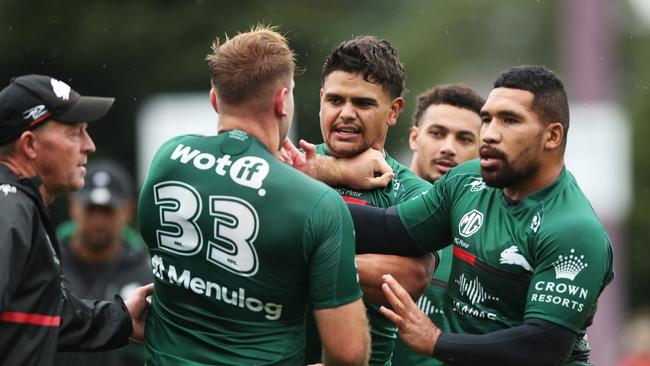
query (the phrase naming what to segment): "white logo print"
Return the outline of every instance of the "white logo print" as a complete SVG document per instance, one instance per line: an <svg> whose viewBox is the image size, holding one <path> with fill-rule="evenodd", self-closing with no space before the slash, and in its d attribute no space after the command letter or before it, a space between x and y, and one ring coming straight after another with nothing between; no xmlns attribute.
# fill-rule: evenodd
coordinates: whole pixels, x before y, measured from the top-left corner
<svg viewBox="0 0 650 366"><path fill-rule="evenodd" d="M4 184L0 185L0 193L4 194L3 195L3 196L7 196L10 193L16 193L16 187L13 186L8 184Z"/></svg>
<svg viewBox="0 0 650 366"><path fill-rule="evenodd" d="M263 181L269 173L269 165L264 159L252 156L245 156L234 162L229 172L232 180L238 184L255 189L261 188ZM264 193L260 190L259 194L263 197Z"/></svg>
<svg viewBox="0 0 650 366"><path fill-rule="evenodd" d="M233 162L230 155L216 156L206 152L202 152L189 146L179 144L171 154L170 159L185 164L191 163L197 169L206 171L211 170L220 176L225 176L229 173L232 180L237 184L258 190L258 195L263 197L266 193L265 189L261 188L264 180L267 176L269 172L269 167L268 162L261 158L252 156L244 156ZM232 134L230 136L238 136Z"/></svg>
<svg viewBox="0 0 650 366"><path fill-rule="evenodd" d="M522 266L525 269L532 272L532 268L523 255L518 252L518 247L514 245L508 248L507 248L501 252L500 256L500 260L499 260L501 264L509 264Z"/></svg>
<svg viewBox="0 0 650 366"><path fill-rule="evenodd" d="M162 279L163 274L165 269L164 266L163 261L161 257L157 255L154 255L151 259L152 271L155 276Z"/></svg>
<svg viewBox="0 0 650 366"><path fill-rule="evenodd" d="M48 111L44 105L38 105L36 106L31 108L23 112L23 118L27 120L28 119L36 120L47 113Z"/></svg>
<svg viewBox="0 0 650 366"><path fill-rule="evenodd" d="M51 80L51 84L54 92L56 96L64 100L69 100L69 96L71 89L66 83L52 78Z"/></svg>
<svg viewBox="0 0 650 366"><path fill-rule="evenodd" d="M555 271L556 279L564 278L573 281L578 274L585 268L589 265L583 261L585 255L574 255L576 249L571 249L571 254L568 256L559 255L557 259L553 264Z"/></svg>
<svg viewBox="0 0 650 366"><path fill-rule="evenodd" d="M541 217L538 211L533 218L531 222L531 224L530 228L536 233L538 229L541 224Z"/></svg>
<svg viewBox="0 0 650 366"><path fill-rule="evenodd" d="M482 178L478 178L464 186L470 186L470 191L473 192L478 192L482 190L487 188L487 187Z"/></svg>
<svg viewBox="0 0 650 366"><path fill-rule="evenodd" d="M471 236L479 230L482 225L483 221L483 214L475 209L464 215L461 219L459 223L459 232L461 236L467 237Z"/></svg>
<svg viewBox="0 0 650 366"><path fill-rule="evenodd" d="M481 283L479 281L477 276L471 281L466 278L464 272L455 281L459 286L461 296L466 296L473 305L479 304L487 300L494 300L498 301L499 298L488 294L485 290Z"/></svg>

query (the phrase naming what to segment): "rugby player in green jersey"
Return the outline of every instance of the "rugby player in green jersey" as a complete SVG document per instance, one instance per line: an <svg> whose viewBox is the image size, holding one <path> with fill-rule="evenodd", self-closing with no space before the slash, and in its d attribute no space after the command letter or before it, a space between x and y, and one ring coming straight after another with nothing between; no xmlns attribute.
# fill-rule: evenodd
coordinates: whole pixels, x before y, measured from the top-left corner
<svg viewBox="0 0 650 366"><path fill-rule="evenodd" d="M370 149L381 152L395 176L387 187L370 190L359 190L340 185L333 185L344 200L379 207L388 207L413 198L428 190L430 185L387 154L384 149L388 129L395 124L404 104L405 74L396 50L388 41L369 36L361 36L340 44L325 61L321 76L322 88L320 92L320 124L324 143L315 147L319 155L347 159L355 157ZM397 337L395 326L379 312L379 305L386 301L381 289L381 274L390 273L408 283L417 298L427 285L435 264L434 255L427 255L417 258L375 255L357 256L360 280L367 306L372 338L370 365L390 365L394 343ZM307 363L320 361L320 347L308 347Z"/></svg>
<svg viewBox="0 0 650 366"><path fill-rule="evenodd" d="M598 296L613 277L611 244L603 226L573 177L563 164L569 120L568 102L562 82L554 73L541 66L518 66L507 70L498 78L481 111L480 159L459 165L441 177L425 195L386 210L358 205L349 205L355 221L357 252L412 254L433 251L452 244L454 258L447 291L454 314L448 317L450 332L441 332L418 307L390 275L385 275L383 289L392 306L381 311L398 326L401 339L415 351L432 356L453 365L589 365L589 349L585 335L595 313Z"/></svg>
<svg viewBox="0 0 650 366"><path fill-rule="evenodd" d="M409 144L413 154L410 168L416 175L433 183L453 167L464 162L478 157L479 141L479 132L481 124L480 111L485 101L475 90L460 84L437 85L418 97L409 138ZM430 318L433 323L443 331L449 331L446 317L455 315L446 304L446 293L453 255L451 246L437 251L440 261L426 290L416 303L421 310ZM393 366L432 366L443 365L443 361L412 351L399 338L396 342L392 360ZM382 256L380 255L367 254L363 256Z"/></svg>
<svg viewBox="0 0 650 366"><path fill-rule="evenodd" d="M298 365L304 361L305 320L308 304L312 307L323 344L324 364L362 365L367 363L369 351L368 325L354 262L354 235L349 213L342 199L334 190L282 163L274 157L290 128L294 107L293 94L294 56L284 37L268 27L258 26L248 32L239 34L223 43L215 41L212 53L207 56L211 81L210 102L219 115L219 134L215 136L186 135L173 138L162 145L155 155L141 193L138 210L141 232L149 247L155 283L152 305L147 319L145 344L148 365Z"/></svg>

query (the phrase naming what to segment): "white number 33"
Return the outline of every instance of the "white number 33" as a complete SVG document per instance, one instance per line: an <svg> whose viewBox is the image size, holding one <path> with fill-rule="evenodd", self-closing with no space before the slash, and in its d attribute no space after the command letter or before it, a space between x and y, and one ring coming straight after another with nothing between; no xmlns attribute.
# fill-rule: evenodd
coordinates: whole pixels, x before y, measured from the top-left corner
<svg viewBox="0 0 650 366"><path fill-rule="evenodd" d="M206 259L211 262L229 271L242 276L252 276L256 274L258 269L258 257L253 245L258 233L259 221L257 213L253 206L249 203L236 197L214 195L209 197L209 227L212 232L204 231L209 234ZM159 208L160 229L156 232L158 246L162 249L181 255L190 256L201 251L204 240L204 233L197 223L202 212L202 200L196 189L185 183L177 181L160 182L154 186L154 202Z"/></svg>

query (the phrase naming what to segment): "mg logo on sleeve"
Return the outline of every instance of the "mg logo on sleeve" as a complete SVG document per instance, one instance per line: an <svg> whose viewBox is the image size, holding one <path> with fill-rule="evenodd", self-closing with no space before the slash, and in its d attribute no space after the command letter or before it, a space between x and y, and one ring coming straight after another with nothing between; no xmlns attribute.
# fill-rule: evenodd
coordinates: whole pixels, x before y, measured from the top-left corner
<svg viewBox="0 0 650 366"><path fill-rule="evenodd" d="M483 221L483 214L480 212L474 209L463 216L460 221L458 229L461 236L468 237L472 235L478 231L482 225Z"/></svg>

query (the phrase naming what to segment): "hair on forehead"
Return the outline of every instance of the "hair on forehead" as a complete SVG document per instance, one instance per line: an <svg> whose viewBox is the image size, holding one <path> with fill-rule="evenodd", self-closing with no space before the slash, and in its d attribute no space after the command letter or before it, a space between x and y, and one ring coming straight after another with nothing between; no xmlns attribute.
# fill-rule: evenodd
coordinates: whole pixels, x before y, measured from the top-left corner
<svg viewBox="0 0 650 366"><path fill-rule="evenodd" d="M205 57L209 67L211 82L221 101L231 104L237 104L262 97L267 93L272 90L278 81L283 79L289 82L295 71L295 55L288 45L287 39L281 34L277 32L277 27L260 24L254 26L247 32L241 32L231 38L226 36L223 43L217 37L212 45L212 52Z"/></svg>
<svg viewBox="0 0 650 366"><path fill-rule="evenodd" d="M412 120L414 126L418 126L420 120L429 106L434 105L450 105L459 108L466 109L479 115L482 107L485 103L485 99L477 92L473 89L462 84L444 84L433 87L418 96L416 107Z"/></svg>
<svg viewBox="0 0 650 366"><path fill-rule="evenodd" d="M321 86L329 74L335 71L342 71L362 75L365 81L379 85L393 98L402 97L406 90L406 79L404 66L399 59L397 51L391 43L386 40L367 35L353 38L338 45L326 59L323 66L321 76Z"/></svg>

